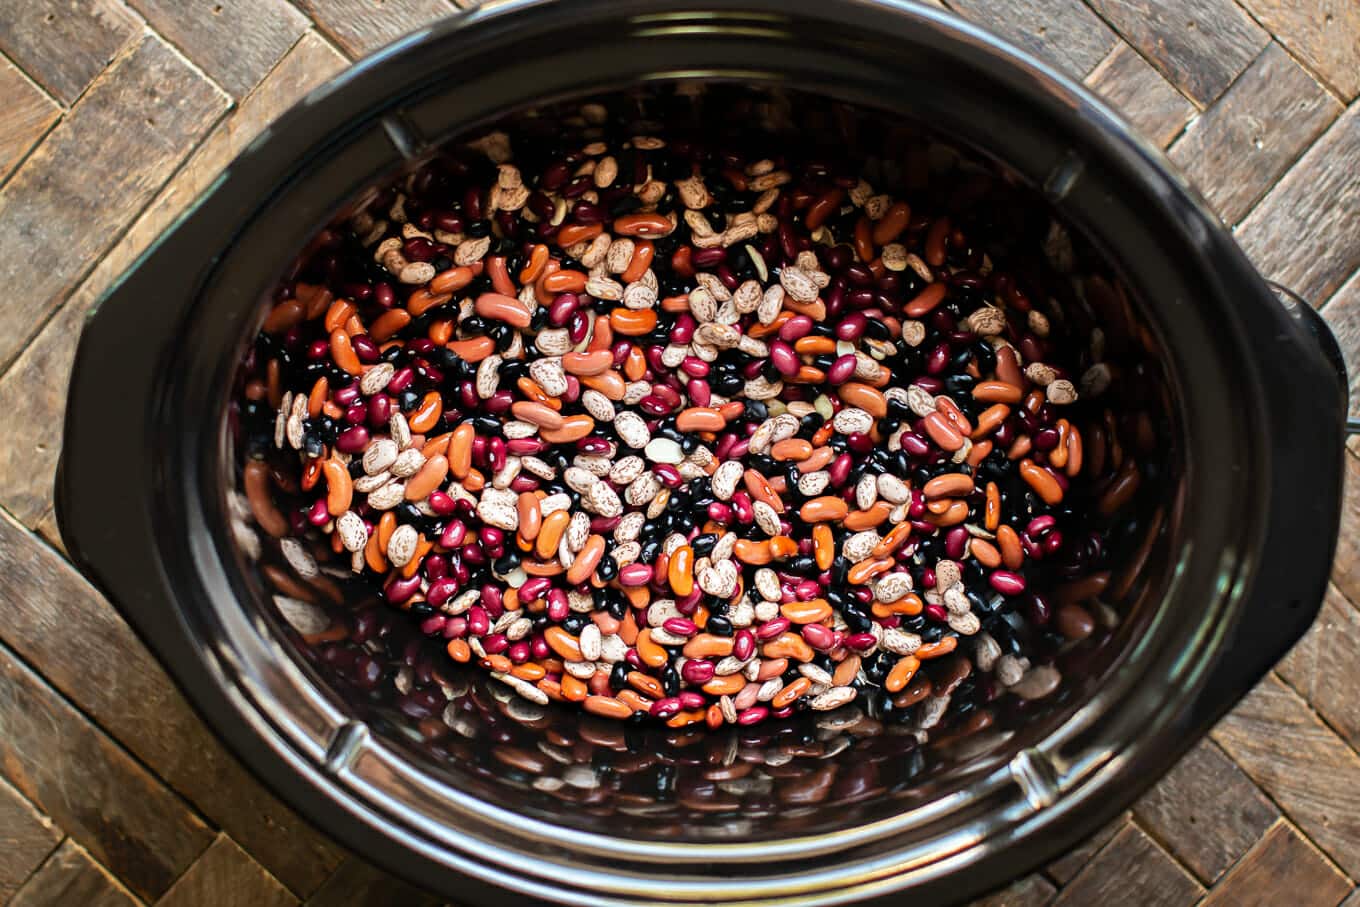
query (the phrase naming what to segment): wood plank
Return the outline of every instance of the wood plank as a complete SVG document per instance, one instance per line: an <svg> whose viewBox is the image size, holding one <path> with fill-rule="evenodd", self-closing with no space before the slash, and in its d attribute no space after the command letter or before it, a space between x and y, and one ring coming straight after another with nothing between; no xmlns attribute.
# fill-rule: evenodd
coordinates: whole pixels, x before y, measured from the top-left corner
<svg viewBox="0 0 1360 907"><path fill-rule="evenodd" d="M1360 757L1314 715L1302 698L1274 675L1268 675L1211 733L1214 740L1284 811L1287 816L1353 878L1360 872Z"/></svg>
<svg viewBox="0 0 1360 907"><path fill-rule="evenodd" d="M1053 907L1088 907L1101 904L1128 904L1143 907L1189 907L1203 892L1202 886L1137 826L1130 824L1125 826L1076 878L1059 892Z"/></svg>
<svg viewBox="0 0 1360 907"><path fill-rule="evenodd" d="M1179 89L1203 108L1212 103L1252 61L1269 40L1269 36L1232 0L1089 0L1090 4Z"/></svg>
<svg viewBox="0 0 1360 907"><path fill-rule="evenodd" d="M1211 884L1253 845L1279 817L1279 811L1223 752L1209 740L1199 743L1135 804L1133 813L1142 826L1146 828L1203 882Z"/></svg>
<svg viewBox="0 0 1360 907"><path fill-rule="evenodd" d="M1352 104L1248 215L1237 230L1237 238L1262 273L1295 291L1317 306L1360 266L1360 104Z"/></svg>
<svg viewBox="0 0 1360 907"><path fill-rule="evenodd" d="M216 840L157 903L158 907L232 907L236 905L255 907L291 907L299 902L291 893L225 835L219 834Z"/></svg>
<svg viewBox="0 0 1360 907"><path fill-rule="evenodd" d="M440 903L440 899L388 874L356 857L349 857L335 872L306 902L307 907L431 907Z"/></svg>
<svg viewBox="0 0 1360 907"><path fill-rule="evenodd" d="M456 9L444 0L297 0L299 6L350 56L356 58L367 54L422 26L453 13Z"/></svg>
<svg viewBox="0 0 1360 907"><path fill-rule="evenodd" d="M141 29L136 17L116 0L86 0L77 7L67 0L25 0L21 2L0 3L0 49L63 104L70 105Z"/></svg>
<svg viewBox="0 0 1360 907"><path fill-rule="evenodd" d="M64 557L68 556L64 543L61 537L54 510L50 509L40 518L35 530L59 553Z"/></svg>
<svg viewBox="0 0 1360 907"><path fill-rule="evenodd" d="M1221 98L1190 126L1169 152L1172 157L1227 224L1237 223L1300 155L1341 112L1342 106L1307 74L1279 45L1271 43Z"/></svg>
<svg viewBox="0 0 1360 907"><path fill-rule="evenodd" d="M1195 107L1133 48L1121 40L1115 48L1085 79L1085 83L1126 118L1133 127L1157 146L1164 148L1176 137L1195 113Z"/></svg>
<svg viewBox="0 0 1360 907"><path fill-rule="evenodd" d="M136 756L241 843L297 893L304 896L317 889L342 859L340 851L251 777L208 731L152 656L107 603L57 554L0 512L0 572L7 580L0 588L0 637L30 663L40 665L49 681L131 750Z"/></svg>
<svg viewBox="0 0 1360 907"><path fill-rule="evenodd" d="M8 783L0 779L0 903L5 903L63 839L62 831L45 815L39 811Z"/></svg>
<svg viewBox="0 0 1360 907"><path fill-rule="evenodd" d="M137 907L139 901L115 878L78 845L68 838L61 845L8 903L8 907L53 907L57 905L78 905L82 907Z"/></svg>
<svg viewBox="0 0 1360 907"><path fill-rule="evenodd" d="M1352 451L1344 459L1344 488L1340 527L1337 538L1337 547L1333 562L1331 579L1342 594L1352 602L1360 602L1360 455L1360 451Z"/></svg>
<svg viewBox="0 0 1360 907"><path fill-rule="evenodd" d="M1360 907L1360 887L1356 887L1351 893L1338 907Z"/></svg>
<svg viewBox="0 0 1360 907"><path fill-rule="evenodd" d="M185 803L4 648L0 650L0 770L16 788L142 897L154 898L163 892L212 841L212 833ZM60 741L60 758L54 758L56 741Z"/></svg>
<svg viewBox="0 0 1360 907"><path fill-rule="evenodd" d="M1067 885L1112 838L1130 822L1130 813L1126 812L1095 833L1089 838L1046 866L1043 870L1045 874L1059 885Z"/></svg>
<svg viewBox="0 0 1360 907"><path fill-rule="evenodd" d="M1074 79L1082 79L1104 59L1118 40L1113 31L1080 0L1013 0L1004 4L989 0L949 0L949 5L963 17L983 25L1027 51L1057 66Z"/></svg>
<svg viewBox="0 0 1360 907"><path fill-rule="evenodd" d="M1321 313L1329 325L1341 349L1346 362L1350 393L1350 416L1360 418L1360 271L1358 271L1322 306ZM1360 438L1350 439L1360 442Z"/></svg>
<svg viewBox="0 0 1360 907"><path fill-rule="evenodd" d="M1310 0L1306 4L1294 0L1239 0L1247 10L1297 57L1345 100L1350 101L1360 95L1360 5L1351 0Z"/></svg>
<svg viewBox="0 0 1360 907"><path fill-rule="evenodd" d="M8 59L0 58L0 97L6 100L0 107L0 184L61 115L59 106Z"/></svg>
<svg viewBox="0 0 1360 907"><path fill-rule="evenodd" d="M1032 874L1016 881L987 897L973 902L971 907L1042 907L1051 901L1056 891L1053 885L1040 875Z"/></svg>
<svg viewBox="0 0 1360 907"><path fill-rule="evenodd" d="M1314 625L1278 666L1278 673L1338 732L1354 747L1360 746L1360 681L1354 669L1356 653L1360 651L1360 612L1333 585L1329 585L1322 609Z"/></svg>
<svg viewBox="0 0 1360 907"><path fill-rule="evenodd" d="M259 132L307 92L346 65L344 58L320 36L309 31L231 116L221 122L103 259L0 380L0 410L10 414L10 430L0 437L0 503L27 525L34 526L52 506L52 481L61 446L62 416L76 343L84 316L110 285L157 238Z"/></svg>
<svg viewBox="0 0 1360 907"><path fill-rule="evenodd" d="M233 97L241 98L262 80L308 26L306 18L284 0L233 0L229 3L207 0L129 0L130 5L143 15L160 34L178 47Z"/></svg>
<svg viewBox="0 0 1360 907"><path fill-rule="evenodd" d="M229 99L159 39L148 35L100 77L76 106L0 190L0 226L9 240L0 246L0 286L25 287L25 292L0 294L0 320L9 328L0 335L0 363L9 361L136 213L148 202L173 167L226 108ZM0 4L10 10L20 5Z"/></svg>
<svg viewBox="0 0 1360 907"><path fill-rule="evenodd" d="M1291 907L1334 907L1351 889L1351 883L1324 856L1284 820L1280 820L1201 902L1202 907L1276 907L1287 892Z"/></svg>

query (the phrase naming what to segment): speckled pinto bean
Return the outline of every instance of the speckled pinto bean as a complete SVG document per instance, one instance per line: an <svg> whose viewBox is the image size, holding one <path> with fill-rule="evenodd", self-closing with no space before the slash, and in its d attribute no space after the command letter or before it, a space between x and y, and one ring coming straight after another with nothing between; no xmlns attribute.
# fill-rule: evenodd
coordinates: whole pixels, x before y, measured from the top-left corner
<svg viewBox="0 0 1360 907"><path fill-rule="evenodd" d="M1131 338L1090 334L1088 320L1119 295L1105 283L1083 285L1076 313L1058 225L1043 242L1005 232L981 183L908 180L920 190L875 186L851 164L780 146L756 157L698 139L613 133L603 107L580 117L594 132L515 158L527 135L496 132L444 152L322 233L272 299L233 408L243 449L237 535L250 538L280 594L314 601L345 572L384 609L403 611L455 661L489 673L535 707L557 700L603 718L714 728L860 705L875 721L978 731L997 720L988 704L1014 686L1027 695L1051 694L1061 654L1107 632L1108 532L1139 497L1152 447L1148 415L1120 411L1126 377L1141 372L1100 358ZM528 750L505 758L538 775L550 761ZM806 781L808 799L831 790L831 774Z"/></svg>

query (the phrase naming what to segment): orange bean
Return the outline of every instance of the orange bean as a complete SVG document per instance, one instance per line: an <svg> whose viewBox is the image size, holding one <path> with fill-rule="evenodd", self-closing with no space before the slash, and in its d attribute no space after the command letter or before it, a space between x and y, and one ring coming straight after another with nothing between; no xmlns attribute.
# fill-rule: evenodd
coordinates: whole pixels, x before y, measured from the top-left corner
<svg viewBox="0 0 1360 907"><path fill-rule="evenodd" d="M906 227L910 219L911 211L909 206L904 202L897 202L888 209L873 230L872 238L875 245L882 246L893 242Z"/></svg>
<svg viewBox="0 0 1360 907"><path fill-rule="evenodd" d="M903 522L893 527L872 550L872 557L885 557L892 553L905 542L910 535L912 530L910 523Z"/></svg>
<svg viewBox="0 0 1360 907"><path fill-rule="evenodd" d="M767 479L754 469L747 469L743 476L743 481L747 490L754 499L768 504L778 513L784 513L785 509L782 499L775 493Z"/></svg>
<svg viewBox="0 0 1360 907"><path fill-rule="evenodd" d="M992 403L1013 404L1019 403L1023 398L1023 393L1020 387L1005 381L997 380L981 381L973 387L972 396L979 401Z"/></svg>
<svg viewBox="0 0 1360 907"><path fill-rule="evenodd" d="M583 681L569 674L563 674L560 683L563 698L572 702L583 702L588 694L588 688Z"/></svg>
<svg viewBox="0 0 1360 907"><path fill-rule="evenodd" d="M519 279L521 284L532 284L541 273L550 255L550 251L546 245L541 243L535 245L531 250L529 259L525 266L520 272Z"/></svg>
<svg viewBox="0 0 1360 907"><path fill-rule="evenodd" d="M427 393L416 407L407 416L408 425L413 433L424 433L433 428L438 422L443 412L443 398L439 391L433 390Z"/></svg>
<svg viewBox="0 0 1360 907"><path fill-rule="evenodd" d="M694 584L693 569L694 556L692 547L683 544L671 554L667 568L667 579L671 588L677 596L683 597L692 593Z"/></svg>
<svg viewBox="0 0 1360 907"><path fill-rule="evenodd" d="M405 308L411 317L420 317L428 311L452 301L452 294L436 294L426 288L420 288L413 292L407 299Z"/></svg>
<svg viewBox="0 0 1360 907"><path fill-rule="evenodd" d="M836 456L835 452L830 446L819 446L805 459L797 463L796 467L800 473L806 473L818 471L828 465Z"/></svg>
<svg viewBox="0 0 1360 907"><path fill-rule="evenodd" d="M505 322L511 326L523 329L530 326L531 317L529 312L517 298L508 295L492 292L480 294L474 305L476 313L482 317Z"/></svg>
<svg viewBox="0 0 1360 907"><path fill-rule="evenodd" d="M626 383L617 370L610 370L598 375L581 377L580 381L584 387L596 390L612 401L622 401L626 393Z"/></svg>
<svg viewBox="0 0 1360 907"><path fill-rule="evenodd" d="M411 322L412 317L407 311L397 308L393 308L384 313L372 322L368 332L371 338L378 343L382 343L394 336Z"/></svg>
<svg viewBox="0 0 1360 907"><path fill-rule="evenodd" d="M544 274L539 282L545 292L553 294L570 293L579 293L585 290L587 276L584 272L564 269L560 269L550 273Z"/></svg>
<svg viewBox="0 0 1360 907"><path fill-rule="evenodd" d="M938 281L927 286L907 303L902 312L910 318L922 318L942 303L946 295L947 287L943 282Z"/></svg>
<svg viewBox="0 0 1360 907"><path fill-rule="evenodd" d="M804 460L813 453L813 446L809 441L798 438L788 438L775 443L770 450L770 456L777 461Z"/></svg>
<svg viewBox="0 0 1360 907"><path fill-rule="evenodd" d="M588 538L584 546L568 569L566 577L569 584L575 585L585 581L592 576L605 552L606 544L604 537L598 534L592 534Z"/></svg>
<svg viewBox="0 0 1360 907"><path fill-rule="evenodd" d="M591 434L595 425L594 419L584 413L565 417L560 428L551 430L545 429L540 429L539 436L544 440L553 444L563 444L575 442Z"/></svg>
<svg viewBox="0 0 1360 907"><path fill-rule="evenodd" d="M767 658L792 658L802 662L811 661L815 656L815 652L807 642L799 635L790 632L786 632L775 638L765 643L762 648L762 655Z"/></svg>
<svg viewBox="0 0 1360 907"><path fill-rule="evenodd" d="M492 255L485 259L485 273L492 281L493 288L496 292L509 296L514 296L517 291L515 286L509 275L505 258L499 255Z"/></svg>
<svg viewBox="0 0 1360 907"><path fill-rule="evenodd" d="M884 687L888 692L895 693L900 692L915 675L920 666L920 661L912 655L907 655L901 657L892 667L884 680Z"/></svg>
<svg viewBox="0 0 1360 907"><path fill-rule="evenodd" d="M645 373L648 366L645 355L639 346L632 346L625 361L624 368L624 376L631 381L636 381L641 379Z"/></svg>
<svg viewBox="0 0 1360 907"><path fill-rule="evenodd" d="M989 482L985 490L984 523L984 528L995 533L999 525L1001 502L999 488L995 482Z"/></svg>
<svg viewBox="0 0 1360 907"><path fill-rule="evenodd" d="M447 343L446 348L459 358L469 363L477 364L492 354L495 350L495 342L490 337L481 336L463 340L455 340Z"/></svg>
<svg viewBox="0 0 1360 907"><path fill-rule="evenodd" d="M590 352L580 353L574 352L565 354L561 358L562 367L567 373L579 376L597 376L611 369L613 365L613 353L607 350L599 350Z"/></svg>
<svg viewBox="0 0 1360 907"><path fill-rule="evenodd" d="M770 563L774 557L769 541L759 541L747 539L739 539L734 546L734 556L740 563L752 566L760 566Z"/></svg>
<svg viewBox="0 0 1360 907"><path fill-rule="evenodd" d="M836 342L833 338L810 335L797 340L794 345L795 352L808 355L822 355L836 353Z"/></svg>
<svg viewBox="0 0 1360 907"><path fill-rule="evenodd" d="M863 585L876 576L886 572L891 569L895 562L891 558L881 557L867 559L852 566L847 573L846 580L853 585Z"/></svg>
<svg viewBox="0 0 1360 907"><path fill-rule="evenodd" d="M544 639L550 648L564 659L570 661L579 661L583 658L578 639L562 627L555 625L550 625L544 631Z"/></svg>
<svg viewBox="0 0 1360 907"><path fill-rule="evenodd" d="M829 603L824 599L813 599L806 602L790 602L781 606L780 611L783 616L796 624L803 624L818 623L828 620L832 617L832 609Z"/></svg>
<svg viewBox="0 0 1360 907"><path fill-rule="evenodd" d="M512 413L516 419L530 423L541 428L552 430L562 429L564 418L560 413L544 403L527 400L513 402L511 408Z"/></svg>
<svg viewBox="0 0 1360 907"><path fill-rule="evenodd" d="M443 455L437 455L427 459L418 472L407 481L404 494L405 498L409 501L422 501L441 486L449 471L449 462Z"/></svg>
<svg viewBox="0 0 1360 907"><path fill-rule="evenodd" d="M947 636L934 643L923 644L914 654L917 659L926 660L942 656L953 652L958 645L958 636Z"/></svg>
<svg viewBox="0 0 1360 907"><path fill-rule="evenodd" d="M790 705L806 693L813 683L808 677L799 677L787 685L771 699L770 703L775 709L783 708Z"/></svg>
<svg viewBox="0 0 1360 907"><path fill-rule="evenodd" d="M655 253L654 244L648 240L639 240L635 242L633 254L627 267L620 276L624 283L632 283L640 280L653 261Z"/></svg>
<svg viewBox="0 0 1360 907"><path fill-rule="evenodd" d="M934 442L946 451L953 452L962 448L964 443L964 437L949 421L945 416L938 412L931 412L922 420L925 430Z"/></svg>
<svg viewBox="0 0 1360 907"><path fill-rule="evenodd" d="M1025 458L1020 462L1019 471L1021 477L1040 497L1046 504L1053 505L1061 502L1064 496L1062 488L1056 479L1046 470L1038 465L1032 460Z"/></svg>
<svg viewBox="0 0 1360 907"><path fill-rule="evenodd" d="M615 308L610 313L609 317L612 330L616 333L623 336L643 336L649 334L656 326L658 317L654 309L631 310L626 308Z"/></svg>
<svg viewBox="0 0 1360 907"><path fill-rule="evenodd" d="M948 473L929 480L922 490L927 499L945 497L962 497L972 493L974 489L974 482L972 477L963 473Z"/></svg>
<svg viewBox="0 0 1360 907"><path fill-rule="evenodd" d="M332 332L345 326L349 320L355 313L355 307L348 300L336 299L329 307L323 320L323 327L328 332Z"/></svg>
<svg viewBox="0 0 1360 907"><path fill-rule="evenodd" d="M726 425L726 421L717 409L704 407L689 407L678 414L676 418L676 429L686 432L699 431L721 431Z"/></svg>
<svg viewBox="0 0 1360 907"><path fill-rule="evenodd" d="M743 674L739 673L715 677L701 686L702 690L712 696L735 695L741 692L747 682Z"/></svg>
<svg viewBox="0 0 1360 907"><path fill-rule="evenodd" d="M843 402L850 406L857 407L864 410L877 419L887 417L887 400L883 393L870 385L858 382L848 382L838 387L838 395Z"/></svg>
<svg viewBox="0 0 1360 907"><path fill-rule="evenodd" d="M665 665L668 660L668 653L663 647L651 640L650 628L639 631L634 643L639 656L645 665L655 668Z"/></svg>
<svg viewBox="0 0 1360 907"><path fill-rule="evenodd" d="M844 190L839 187L835 187L822 194L809 206L804 216L804 228L810 232L816 231L830 216L838 210L844 197Z"/></svg>
<svg viewBox="0 0 1360 907"><path fill-rule="evenodd" d="M835 543L833 534L829 526L823 522L813 526L812 535L815 559L819 570L828 570L832 565L835 555Z"/></svg>
<svg viewBox="0 0 1360 907"><path fill-rule="evenodd" d="M356 376L362 374L362 367L359 359L352 346L349 335L338 327L330 333L330 347L332 358L337 365L346 372Z"/></svg>
<svg viewBox="0 0 1360 907"><path fill-rule="evenodd" d="M686 657L695 658L724 657L731 654L735 639L728 637L721 637L706 633L700 633L687 641L681 650Z"/></svg>
<svg viewBox="0 0 1360 907"><path fill-rule="evenodd" d="M1002 565L1002 557L997 547L987 540L980 538L972 538L969 543L969 550L972 554L983 566L994 569Z"/></svg>
<svg viewBox="0 0 1360 907"><path fill-rule="evenodd" d="M674 228L668 217L658 214L637 213L616 218L613 224L613 231L616 235L625 236L638 236L651 237L668 235Z"/></svg>
<svg viewBox="0 0 1360 907"><path fill-rule="evenodd" d="M435 275L428 286L431 293L438 295L449 294L465 288L476 277L471 268L464 265L446 270Z"/></svg>
<svg viewBox="0 0 1360 907"><path fill-rule="evenodd" d="M934 221L928 231L925 243L924 256L927 263L932 267L940 267L945 264L946 256L946 243L951 231L951 225L948 217L944 216Z"/></svg>
<svg viewBox="0 0 1360 907"><path fill-rule="evenodd" d="M329 393L329 381L325 376L321 376L314 384L308 398L308 418L315 419L321 414Z"/></svg>
<svg viewBox="0 0 1360 907"><path fill-rule="evenodd" d="M593 239L603 232L603 224L592 224L588 225L572 224L562 226L557 233L556 241L561 248L566 248L575 244Z"/></svg>
<svg viewBox="0 0 1360 907"><path fill-rule="evenodd" d="M843 520L843 528L852 532L857 532L876 527L888 519L893 509L893 505L885 501L879 501L866 510L861 510L850 513Z"/></svg>
<svg viewBox="0 0 1360 907"><path fill-rule="evenodd" d="M825 495L808 501L799 509L799 515L802 520L811 523L843 520L849 512L848 504L844 499L833 495Z"/></svg>
<svg viewBox="0 0 1360 907"><path fill-rule="evenodd" d="M555 555L558 549L561 538L571 520L570 511L560 510L545 516L535 543L535 553L541 558L549 558Z"/></svg>
<svg viewBox="0 0 1360 907"><path fill-rule="evenodd" d="M531 542L536 539L541 528L542 522L541 510L538 497L529 492L523 492L517 497L518 532L525 540Z"/></svg>
<svg viewBox="0 0 1360 907"><path fill-rule="evenodd" d="M334 458L327 458L321 466L327 482L327 511L333 516L338 516L349 510L353 497L353 484L347 466Z"/></svg>
<svg viewBox="0 0 1360 907"><path fill-rule="evenodd" d="M462 663L470 662L472 653L470 646L465 640L459 639L453 639L447 645L446 650L450 657L456 661Z"/></svg>
<svg viewBox="0 0 1360 907"><path fill-rule="evenodd" d="M996 531L997 541L1003 562L1009 570L1018 570L1023 566L1024 560L1023 548L1018 535L1010 525L1004 523Z"/></svg>
<svg viewBox="0 0 1360 907"><path fill-rule="evenodd" d="M634 712L632 708L617 698L600 695L592 695L585 698L583 702L583 708L590 713L603 717L617 719L626 719Z"/></svg>

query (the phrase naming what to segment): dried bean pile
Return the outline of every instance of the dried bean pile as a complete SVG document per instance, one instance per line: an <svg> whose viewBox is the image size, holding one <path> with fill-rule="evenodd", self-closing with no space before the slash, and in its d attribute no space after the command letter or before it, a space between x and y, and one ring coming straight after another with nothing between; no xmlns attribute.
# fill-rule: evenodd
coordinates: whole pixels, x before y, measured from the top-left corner
<svg viewBox="0 0 1360 907"><path fill-rule="evenodd" d="M249 356L238 413L266 427L244 465L243 486L255 519L301 577L337 567L372 580L390 606L405 610L459 662L474 662L533 702L570 701L606 718L652 717L671 725L749 723L876 698L882 712L910 716L922 666L950 653L952 683L977 672L979 696L1045 697L1058 686L1051 638L1082 639L1094 630L1091 613L1067 600L1051 606L1048 586L1089 575L1104 555L1102 524L1134 495L1138 470L1084 467L1080 411L1109 387L1112 373L1083 342L1064 347L1055 312L970 242L968 223L877 191L855 173L779 154L766 158L632 134L514 161L509 137L499 132L440 156L318 236L278 295ZM922 729L941 723L951 700L933 695L914 718Z"/></svg>

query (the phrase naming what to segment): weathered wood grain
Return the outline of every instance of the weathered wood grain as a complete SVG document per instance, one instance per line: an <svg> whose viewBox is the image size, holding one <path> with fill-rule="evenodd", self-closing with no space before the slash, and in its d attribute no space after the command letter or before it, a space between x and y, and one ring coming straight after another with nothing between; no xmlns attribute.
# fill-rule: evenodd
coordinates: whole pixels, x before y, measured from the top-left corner
<svg viewBox="0 0 1360 907"><path fill-rule="evenodd" d="M24 288L24 292L0 294L0 320L10 328L0 334L0 363L9 361L62 298L151 197L173 167L225 109L229 99L158 38L147 36L97 80L77 105L0 190L0 286Z"/></svg>
<svg viewBox="0 0 1360 907"><path fill-rule="evenodd" d="M1360 451L1349 451L1344 459L1345 481L1340 525L1331 576L1332 581L1343 595L1353 602L1360 602Z"/></svg>
<svg viewBox="0 0 1360 907"><path fill-rule="evenodd" d="M8 907L53 907L71 905L82 907L136 907L140 903L126 888L77 844L67 838L8 903Z"/></svg>
<svg viewBox="0 0 1360 907"><path fill-rule="evenodd" d="M1016 0L1003 4L988 0L949 0L949 5L962 16L985 26L1024 49L1056 65L1074 79L1082 79L1108 54L1118 40L1113 31L1080 0Z"/></svg>
<svg viewBox="0 0 1360 907"><path fill-rule="evenodd" d="M158 664L112 608L55 553L0 512L0 593L0 637L30 663L41 665L49 681L112 734L119 738L135 755L247 848L299 895L311 894L341 861L340 850L269 793L226 752L197 717Z"/></svg>
<svg viewBox="0 0 1360 907"><path fill-rule="evenodd" d="M444 0L297 0L298 4L316 23L327 34L351 56L356 58L371 52L424 25L455 12L456 8Z"/></svg>
<svg viewBox="0 0 1360 907"><path fill-rule="evenodd" d="M238 904L253 907L291 907L299 901L225 835L220 835L211 845L175 883L157 903L159 907L233 907Z"/></svg>
<svg viewBox="0 0 1360 907"><path fill-rule="evenodd" d="M1332 865L1287 822L1280 819L1201 902L1201 907L1276 907L1287 891L1291 907L1333 907L1350 892L1352 886L1347 878Z"/></svg>
<svg viewBox="0 0 1360 907"><path fill-rule="evenodd" d="M1238 240L1260 270L1317 305L1342 284L1360 265L1360 104L1352 105L1312 146L1244 220L1237 231Z"/></svg>
<svg viewBox="0 0 1360 907"><path fill-rule="evenodd" d="M439 899L412 886L355 857L351 857L344 862L316 893L306 900L307 907L430 907L441 902Z"/></svg>
<svg viewBox="0 0 1360 907"><path fill-rule="evenodd" d="M60 108L43 90L28 79L26 75L7 59L0 57L0 97L5 100L0 106L0 183L4 180L60 116Z"/></svg>
<svg viewBox="0 0 1360 907"><path fill-rule="evenodd" d="M1239 0L1248 11L1297 57L1345 100L1350 101L1360 95L1360 5L1351 0Z"/></svg>
<svg viewBox="0 0 1360 907"><path fill-rule="evenodd" d="M227 119L220 123L96 267L0 380L0 410L11 414L10 430L0 437L0 503L27 525L33 526L52 505L52 480L61 445L61 426L71 365L82 320L101 295L214 179L222 169L268 124L312 88L347 64L343 57L323 39L311 31L302 37L272 72Z"/></svg>
<svg viewBox="0 0 1360 907"><path fill-rule="evenodd" d="M1339 102L1309 76L1279 45L1271 43L1214 105L1195 121L1170 150L1170 155L1226 223L1236 224L1343 109Z"/></svg>
<svg viewBox="0 0 1360 907"><path fill-rule="evenodd" d="M1059 894L1053 902L1054 907L1087 907L1104 904L1135 904L1141 907L1189 907L1203 891L1203 887L1137 826L1130 824L1124 827Z"/></svg>
<svg viewBox="0 0 1360 907"><path fill-rule="evenodd" d="M6 902L61 841L64 833L47 816L41 813L8 783L0 780L0 903Z"/></svg>
<svg viewBox="0 0 1360 907"><path fill-rule="evenodd" d="M68 106L74 101L140 29L136 17L118 0L89 0L78 5L63 0L26 0L22 2L0 3L0 49L59 100Z"/></svg>
<svg viewBox="0 0 1360 907"><path fill-rule="evenodd" d="M144 16L152 27L180 49L233 97L241 98L266 75L307 28L307 19L285 0L233 0L229 3L205 0L127 0L131 6Z"/></svg>
<svg viewBox="0 0 1360 907"><path fill-rule="evenodd" d="M1042 907L1050 902L1056 891L1053 885L1040 875L1034 874L1015 881L1005 888L985 898L973 902L971 907Z"/></svg>
<svg viewBox="0 0 1360 907"><path fill-rule="evenodd" d="M1059 885L1067 885L1117 833L1130 823L1130 813L1125 812L1084 841L1045 867L1043 871L1050 878Z"/></svg>
<svg viewBox="0 0 1360 907"><path fill-rule="evenodd" d="M60 535L60 527L58 526L54 510L50 509L40 518L35 530L63 557L68 555L63 541Z"/></svg>
<svg viewBox="0 0 1360 907"><path fill-rule="evenodd" d="M1269 36L1232 0L1088 0L1091 6L1109 22L1180 90L1202 107L1212 103L1250 63L1269 40Z"/></svg>
<svg viewBox="0 0 1360 907"><path fill-rule="evenodd" d="M1333 585L1329 585L1322 609L1314 625L1277 668L1279 674L1338 732L1354 747L1360 746L1360 687L1355 669L1356 658L1360 651L1360 612Z"/></svg>
<svg viewBox="0 0 1360 907"><path fill-rule="evenodd" d="M1195 107L1133 48L1121 40L1107 57L1086 77L1085 82L1122 115L1145 137L1164 149L1179 133L1195 112Z"/></svg>
<svg viewBox="0 0 1360 907"><path fill-rule="evenodd" d="M15 787L141 896L153 898L164 892L210 842L213 835L186 804L5 649L0 649L0 770ZM52 751L56 740L60 740L60 758Z"/></svg>
<svg viewBox="0 0 1360 907"><path fill-rule="evenodd" d="M1331 329L1345 358L1350 391L1350 416L1360 418L1360 271L1356 271L1331 298L1324 303L1321 312ZM1360 443L1360 438L1352 439Z"/></svg>
<svg viewBox="0 0 1360 907"><path fill-rule="evenodd" d="M1219 748L1207 740L1199 743L1135 804L1133 812L1138 821L1146 828L1204 883L1211 884L1253 845L1279 816L1279 811Z"/></svg>
<svg viewBox="0 0 1360 907"><path fill-rule="evenodd" d="M1276 801L1288 817L1353 878L1360 870L1360 757L1314 715L1304 700L1277 678L1269 674L1211 733L1224 751Z"/></svg>

